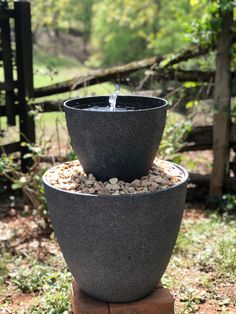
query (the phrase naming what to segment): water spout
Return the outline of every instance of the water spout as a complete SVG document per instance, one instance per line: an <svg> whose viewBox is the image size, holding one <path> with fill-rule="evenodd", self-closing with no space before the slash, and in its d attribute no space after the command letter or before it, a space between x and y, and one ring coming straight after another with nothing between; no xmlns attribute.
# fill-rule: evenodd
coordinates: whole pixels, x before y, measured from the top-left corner
<svg viewBox="0 0 236 314"><path fill-rule="evenodd" d="M115 111L116 109L116 102L118 95L122 94L120 92L120 87L117 83L115 86L115 93L112 94L109 98L110 109L111 111Z"/></svg>

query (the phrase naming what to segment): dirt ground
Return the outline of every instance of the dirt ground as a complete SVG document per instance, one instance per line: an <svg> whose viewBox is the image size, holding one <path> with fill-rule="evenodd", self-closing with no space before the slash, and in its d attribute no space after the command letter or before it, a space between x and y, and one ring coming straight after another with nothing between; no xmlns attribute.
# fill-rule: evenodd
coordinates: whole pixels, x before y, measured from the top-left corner
<svg viewBox="0 0 236 314"><path fill-rule="evenodd" d="M232 314L236 312L236 301L235 270L229 267L236 267L236 264L228 265L225 269L220 267L221 260L214 258L218 255L216 243L229 234L225 239L233 244L236 238L235 231L235 221L225 222L214 214L210 214L200 206L188 206L185 211L180 233L173 256L162 281L165 287L169 287L176 300L175 303L176 313L199 313L203 314L224 313ZM33 289L29 288L30 278L22 277L26 269L33 270L33 276L35 267L50 267L51 271L61 274L65 269L65 264L58 245L54 236L46 237L39 231L43 223L40 219L31 215L30 210L27 206L19 203L19 208L9 208L5 203L0 222L0 236L2 260L0 264L0 314L15 313L70 313L70 283L71 277L68 271L69 279L66 288L66 296L62 296L60 301L65 304L59 308L57 302L48 307L47 303L41 308L40 302L44 302L43 295L48 293L44 282L40 281L40 275L34 284L39 286ZM63 285L62 280L58 277L59 290ZM53 284L49 290L50 294L54 292ZM231 258L228 263L236 263ZM227 267L231 270L227 273ZM203 244L207 240L208 244ZM227 251L227 246L223 249ZM23 280L29 281L25 283Z"/></svg>

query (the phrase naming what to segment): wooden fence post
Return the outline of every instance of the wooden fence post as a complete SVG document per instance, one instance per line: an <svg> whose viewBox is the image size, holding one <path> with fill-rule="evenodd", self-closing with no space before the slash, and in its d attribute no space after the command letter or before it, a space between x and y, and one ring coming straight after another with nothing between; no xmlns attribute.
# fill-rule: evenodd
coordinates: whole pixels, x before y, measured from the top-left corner
<svg viewBox="0 0 236 314"><path fill-rule="evenodd" d="M10 22L8 17L0 19L1 33L0 37L1 39L1 55L3 63L4 74L4 78L5 84L4 83L5 95L6 113L8 125L14 126L16 123L15 114L16 116L15 107L15 101L14 88L13 75L12 56L11 41L11 37ZM8 10L8 6L7 3L2 3L1 6L2 9Z"/></svg>
<svg viewBox="0 0 236 314"><path fill-rule="evenodd" d="M231 30L233 23L233 10L222 11L221 9L220 14L222 21L222 27L219 36L217 46L216 65L215 84L214 97L215 107L213 131L213 154L214 158L212 176L210 186L210 200L214 198L219 198L222 194L223 182L229 166L229 140L230 118L230 106L231 88L230 84L231 76L230 69L231 59L231 55L230 51L231 47L232 34Z"/></svg>
<svg viewBox="0 0 236 314"><path fill-rule="evenodd" d="M25 1L19 2L14 2L15 18L15 29L16 51L17 74L18 80L18 101L20 109L19 111L20 123L20 142L24 142L35 143L35 126L34 117L29 115L29 109L28 100L33 94L33 88L32 45L31 20L30 3ZM33 162L29 159L22 159L22 169L27 171L27 167ZM21 157L29 151L26 145L21 148Z"/></svg>

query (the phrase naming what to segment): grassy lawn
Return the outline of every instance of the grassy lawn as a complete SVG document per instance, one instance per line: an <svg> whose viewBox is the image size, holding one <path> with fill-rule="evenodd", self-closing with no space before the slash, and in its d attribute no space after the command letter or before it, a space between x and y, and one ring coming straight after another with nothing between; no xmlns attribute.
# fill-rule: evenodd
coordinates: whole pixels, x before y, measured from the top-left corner
<svg viewBox="0 0 236 314"><path fill-rule="evenodd" d="M91 69L83 65L74 59L63 56L52 56L47 54L43 51L39 49L35 49L34 54L34 84L35 88L49 85L55 83L61 82L72 78L76 76L84 75L90 71ZM109 83L102 83L89 87L85 87L79 90L72 93L65 93L58 95L54 95L46 98L55 100L60 99L66 99L72 97L89 96L93 94L106 95L111 93L115 90L113 84ZM121 92L127 91L124 87Z"/></svg>
<svg viewBox="0 0 236 314"><path fill-rule="evenodd" d="M74 59L63 56L54 56L50 55L43 51L39 49L34 49L33 67L34 83L34 87L38 87L45 86L50 84L55 83L68 79L86 72L89 70ZM1 66L0 71L0 81L3 81L3 69ZM15 70L13 74L16 80L16 73Z"/></svg>
<svg viewBox="0 0 236 314"><path fill-rule="evenodd" d="M231 220L225 219L216 214L202 215L199 216L194 210L193 212L186 213L176 245L174 253L163 280L164 285L170 288L177 298L177 313L235 313L236 299L235 289L236 269L236 250L235 246L236 240L236 223L235 219Z"/></svg>
<svg viewBox="0 0 236 314"><path fill-rule="evenodd" d="M216 214L208 214L194 210L186 210L173 256L163 279L164 286L169 287L176 298L176 313L205 313L209 314L214 313L233 314L236 304L235 288L236 270L236 251L233 245L236 241L236 221ZM25 217L18 216L10 219L6 218L0 222L1 253L3 257L0 264L0 301L3 310L18 314L29 313L41 314L46 313L67 313L70 309L70 290L71 276L67 269L55 239L39 238L37 234L37 224L33 221L31 216Z"/></svg>
<svg viewBox="0 0 236 314"><path fill-rule="evenodd" d="M33 55L33 69L34 83L34 87L39 87L44 86L66 80L72 78L77 75L85 74L89 70L75 59L64 56L59 56L51 55L39 48L35 47ZM0 71L0 81L3 81L3 69L1 66ZM17 78L16 71L14 71L13 75L15 80Z"/></svg>

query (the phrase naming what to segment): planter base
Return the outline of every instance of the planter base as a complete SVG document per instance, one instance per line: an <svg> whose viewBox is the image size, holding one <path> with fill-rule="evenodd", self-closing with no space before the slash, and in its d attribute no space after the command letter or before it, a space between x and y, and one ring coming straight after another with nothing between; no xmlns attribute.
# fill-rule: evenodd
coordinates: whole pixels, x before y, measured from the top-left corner
<svg viewBox="0 0 236 314"><path fill-rule="evenodd" d="M156 288L151 294L144 298L140 300L132 302L126 303L109 303L98 301L88 296L80 290L76 282L73 280L72 287L72 306L74 314L174 314L174 299L169 290L169 289L164 288L160 283Z"/></svg>

